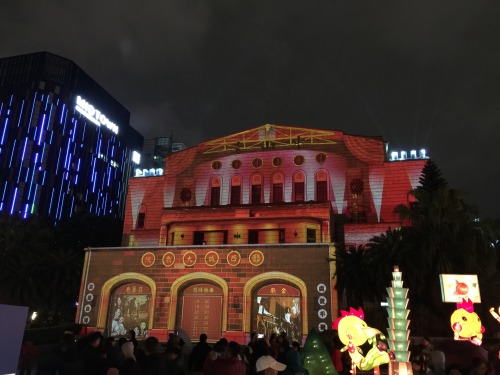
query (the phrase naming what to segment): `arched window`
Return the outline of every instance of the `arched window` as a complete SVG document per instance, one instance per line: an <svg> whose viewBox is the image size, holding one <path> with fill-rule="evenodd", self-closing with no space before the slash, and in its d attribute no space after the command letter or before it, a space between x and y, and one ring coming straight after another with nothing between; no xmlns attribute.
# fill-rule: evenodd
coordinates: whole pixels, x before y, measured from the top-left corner
<svg viewBox="0 0 500 375"><path fill-rule="evenodd" d="M139 210L137 218L136 227L136 228L141 229L139 228L144 228L147 208L146 204L142 204L139 206Z"/></svg>
<svg viewBox="0 0 500 375"><path fill-rule="evenodd" d="M284 179L283 174L279 173L275 173L272 177L272 193L271 202L274 203L283 203L284 199L283 198L283 181Z"/></svg>
<svg viewBox="0 0 500 375"><path fill-rule="evenodd" d="M294 202L304 202L305 200L305 176L304 172L300 171L294 174L293 181L293 190Z"/></svg>
<svg viewBox="0 0 500 375"><path fill-rule="evenodd" d="M324 202L328 200L328 175L326 171L322 170L321 170L316 173L316 201L320 202Z"/></svg>
<svg viewBox="0 0 500 375"><path fill-rule="evenodd" d="M218 206L220 205L221 187L221 181L219 177L213 177L211 180L210 204L210 206Z"/></svg>
<svg viewBox="0 0 500 375"><path fill-rule="evenodd" d="M239 176L233 176L231 179L230 205L237 205L241 204L241 177Z"/></svg>
<svg viewBox="0 0 500 375"><path fill-rule="evenodd" d="M251 180L251 203L254 204L260 204L262 201L262 176L259 174L253 174Z"/></svg>

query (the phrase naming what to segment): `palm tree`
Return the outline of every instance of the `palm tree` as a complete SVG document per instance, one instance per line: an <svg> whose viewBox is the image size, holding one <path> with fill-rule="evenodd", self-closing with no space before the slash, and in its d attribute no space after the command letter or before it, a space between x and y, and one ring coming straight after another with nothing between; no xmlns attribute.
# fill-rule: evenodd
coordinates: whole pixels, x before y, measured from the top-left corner
<svg viewBox="0 0 500 375"><path fill-rule="evenodd" d="M409 260L408 252L409 248L407 244L403 239L403 231L399 228L394 229L388 228L385 233L372 237L365 247L367 260L371 277L377 289L377 297L381 298L387 294L385 288L392 278L392 274L394 265L399 265L401 270L406 274L411 275L413 268Z"/></svg>
<svg viewBox="0 0 500 375"><path fill-rule="evenodd" d="M341 245L336 251L335 257L331 261L336 261L336 269L333 277L337 279L335 287L338 293L341 297L341 308L346 309L350 307L363 307L365 301L369 301L374 300L376 293L373 287L374 283L370 276L368 259L363 244L357 248L347 248Z"/></svg>

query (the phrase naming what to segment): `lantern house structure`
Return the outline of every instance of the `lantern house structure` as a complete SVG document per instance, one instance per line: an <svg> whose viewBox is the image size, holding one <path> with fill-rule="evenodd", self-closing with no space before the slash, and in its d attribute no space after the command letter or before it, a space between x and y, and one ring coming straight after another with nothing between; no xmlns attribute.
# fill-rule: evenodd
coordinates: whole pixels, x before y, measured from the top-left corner
<svg viewBox="0 0 500 375"><path fill-rule="evenodd" d="M385 141L378 137L354 136L335 131L266 124L256 128L201 143L194 147L171 154L166 158L163 175L131 178L129 185L121 248L90 248L86 253L77 318L78 322L113 336L123 327L136 330L164 339L179 326L195 339L203 332L213 341L223 337L243 343L252 331L268 334L285 330L292 340L304 340L311 328L324 331L338 315L338 303L332 280L335 264L332 260L337 244L355 245L367 242L373 236L400 225L392 211L399 203L408 204L408 191L416 187L426 159L387 160Z"/></svg>

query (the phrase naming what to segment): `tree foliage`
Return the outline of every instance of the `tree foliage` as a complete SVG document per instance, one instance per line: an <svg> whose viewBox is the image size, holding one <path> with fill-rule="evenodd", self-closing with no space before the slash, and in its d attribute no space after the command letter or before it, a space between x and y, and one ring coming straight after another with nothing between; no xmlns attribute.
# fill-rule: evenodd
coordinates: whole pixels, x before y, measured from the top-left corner
<svg viewBox="0 0 500 375"><path fill-rule="evenodd" d="M121 222L116 219L85 214L76 215L71 219L54 226L41 217L33 216L24 219L17 215L0 214L0 303L30 306L30 310L38 312L42 320L49 324L73 320L75 312L75 303L78 298L85 248L89 246L96 247L119 246L121 238Z"/></svg>
<svg viewBox="0 0 500 375"><path fill-rule="evenodd" d="M498 295L500 280L499 256L500 222L496 220L488 220L483 224L475 219L477 214L466 202L462 193L449 187L435 163L429 160L421 173L420 186L409 193L414 199L410 206L400 205L395 210L402 223L412 224L398 229L389 229L380 235L373 237L364 248L363 261L357 266L350 264L349 274L363 275L359 278L372 280L376 287L351 283L347 285L337 278L337 286L340 294L345 293L344 287L360 287L371 293L376 297L389 285L393 265L398 264L404 276L406 286L410 288L410 303L413 314L421 314L420 335L437 335L441 329L446 336L448 326L449 312L454 306L444 306L441 300L441 293L439 279L439 274L478 274L485 313L490 305L498 304L494 293ZM336 258L341 258L337 265L337 276L344 275L344 254L341 250ZM361 294L351 290L350 293Z"/></svg>

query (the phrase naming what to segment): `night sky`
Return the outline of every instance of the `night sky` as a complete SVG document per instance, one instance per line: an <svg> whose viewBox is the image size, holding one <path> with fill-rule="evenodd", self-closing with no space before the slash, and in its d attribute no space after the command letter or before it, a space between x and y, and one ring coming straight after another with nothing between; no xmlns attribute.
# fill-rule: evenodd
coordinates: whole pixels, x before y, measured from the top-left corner
<svg viewBox="0 0 500 375"><path fill-rule="evenodd" d="M148 138L173 134L174 140L192 146L200 142L270 123L345 131L349 134L381 136L388 142L390 150L427 148L450 185L468 194L466 200L479 208L481 216L500 217L500 102L500 2L473 0L364 1L360 0L298 1L278 0L226 1L208 0L86 1L64 0L17 0L0 2L0 57L43 51L48 51L72 60L94 79L131 112L131 125Z"/></svg>

